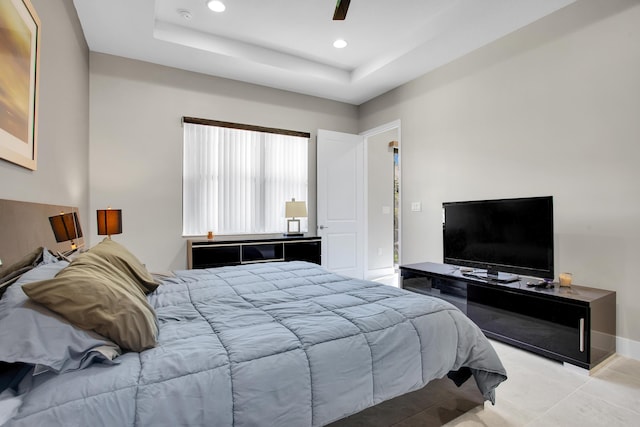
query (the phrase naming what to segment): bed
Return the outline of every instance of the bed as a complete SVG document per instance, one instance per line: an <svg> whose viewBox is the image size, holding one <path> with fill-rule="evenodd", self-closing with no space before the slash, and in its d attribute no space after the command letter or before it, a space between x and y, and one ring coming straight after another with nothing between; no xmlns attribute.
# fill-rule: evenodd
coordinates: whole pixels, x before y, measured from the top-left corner
<svg viewBox="0 0 640 427"><path fill-rule="evenodd" d="M123 291L142 298L145 302L121 310L117 331L80 328L37 293L44 288L59 289L61 277L69 276L64 284L72 286L84 269L96 268L92 262L121 276L146 276L143 271L134 272L127 263L139 261L122 246L106 240L71 262L45 256L6 290L0 302L0 339L3 349L0 360L23 370L0 401L7 426L65 425L322 426L389 399L420 388L433 379L448 376L459 385L471 377L486 400L495 402L495 388L506 379L506 372L490 344L476 325L449 303L382 284L343 277L308 262L275 262L201 270L182 270L164 278L153 277L155 286L140 280ZM37 348L38 358L26 360L19 349L6 356L7 348ZM100 247L114 247L127 259L105 256ZM133 311L150 309L153 316L126 317ZM96 286L84 282L81 288L99 292ZM152 334L152 343L143 337ZM19 311L22 317L10 317Z"/></svg>

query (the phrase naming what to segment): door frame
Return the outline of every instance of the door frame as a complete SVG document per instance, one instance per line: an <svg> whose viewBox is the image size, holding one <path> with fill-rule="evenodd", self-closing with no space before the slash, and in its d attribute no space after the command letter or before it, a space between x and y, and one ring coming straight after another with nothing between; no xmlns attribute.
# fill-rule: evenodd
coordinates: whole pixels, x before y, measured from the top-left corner
<svg viewBox="0 0 640 427"><path fill-rule="evenodd" d="M398 197L399 197L398 228L398 265L401 265L402 249L401 241L402 231L402 184L402 169L401 165L402 161L401 138L401 120L398 119L359 133L360 136L364 137L364 177L368 178L368 139L376 135L392 130L397 130L398 152L398 163L400 179ZM367 274L369 270L368 265L368 234L365 230L368 230L368 201L369 180L364 178L364 227L365 231L364 235L364 273Z"/></svg>

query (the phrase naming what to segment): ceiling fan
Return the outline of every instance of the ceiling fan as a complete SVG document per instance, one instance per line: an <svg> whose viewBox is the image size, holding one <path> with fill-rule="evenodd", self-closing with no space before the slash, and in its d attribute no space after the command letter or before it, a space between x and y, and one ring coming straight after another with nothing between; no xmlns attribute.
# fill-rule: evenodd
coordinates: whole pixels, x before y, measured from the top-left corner
<svg viewBox="0 0 640 427"><path fill-rule="evenodd" d="M336 7L334 13L333 20L344 20L346 17L350 2L350 0L337 0Z"/></svg>

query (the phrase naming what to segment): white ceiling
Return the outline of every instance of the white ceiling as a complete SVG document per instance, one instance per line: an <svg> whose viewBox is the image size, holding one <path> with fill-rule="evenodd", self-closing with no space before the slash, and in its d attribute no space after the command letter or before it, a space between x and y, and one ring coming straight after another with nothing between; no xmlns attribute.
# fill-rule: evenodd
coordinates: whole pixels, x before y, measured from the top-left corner
<svg viewBox="0 0 640 427"><path fill-rule="evenodd" d="M225 0L226 11L219 14L210 11L203 0L73 0L90 50L340 101L358 105L495 40L575 1L565 0L352 0L346 19L342 21L332 21L336 0ZM344 38L349 43L345 49L336 49L331 45L336 38ZM184 19L178 10L188 10L192 19Z"/></svg>

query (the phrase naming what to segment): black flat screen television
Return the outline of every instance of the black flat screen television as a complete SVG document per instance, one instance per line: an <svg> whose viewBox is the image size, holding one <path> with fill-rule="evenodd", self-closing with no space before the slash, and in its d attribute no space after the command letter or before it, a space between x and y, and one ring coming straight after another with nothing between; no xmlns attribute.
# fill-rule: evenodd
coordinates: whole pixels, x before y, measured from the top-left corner
<svg viewBox="0 0 640 427"><path fill-rule="evenodd" d="M443 237L444 263L486 270L486 272L467 272L467 274L500 282L508 282L518 280L517 275L529 276L550 279L554 279L553 208L553 197L539 197L443 203Z"/></svg>

